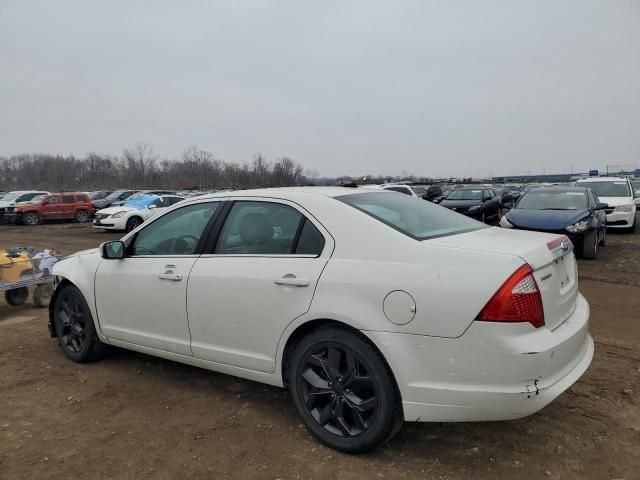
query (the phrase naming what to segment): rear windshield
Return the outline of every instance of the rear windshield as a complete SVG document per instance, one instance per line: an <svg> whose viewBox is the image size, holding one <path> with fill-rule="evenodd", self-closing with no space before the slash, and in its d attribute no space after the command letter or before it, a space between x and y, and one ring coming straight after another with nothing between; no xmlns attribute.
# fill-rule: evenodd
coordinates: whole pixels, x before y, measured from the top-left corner
<svg viewBox="0 0 640 480"><path fill-rule="evenodd" d="M407 196L381 193L363 193L338 196L336 199L361 211L381 222L412 238L420 240L462 233L487 228L487 225L427 201Z"/></svg>
<svg viewBox="0 0 640 480"><path fill-rule="evenodd" d="M525 194L515 206L516 209L537 210L582 210L587 208L587 197L585 192L579 191L563 191L559 192L540 190L531 190Z"/></svg>
<svg viewBox="0 0 640 480"><path fill-rule="evenodd" d="M620 181L597 181L589 182L591 181L577 182L575 186L591 188L598 197L628 197L632 196L627 182L622 180Z"/></svg>

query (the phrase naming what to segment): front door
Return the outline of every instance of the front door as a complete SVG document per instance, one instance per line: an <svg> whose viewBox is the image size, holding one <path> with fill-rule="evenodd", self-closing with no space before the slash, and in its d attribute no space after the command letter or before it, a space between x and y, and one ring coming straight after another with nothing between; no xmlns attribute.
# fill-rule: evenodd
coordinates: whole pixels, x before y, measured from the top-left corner
<svg viewBox="0 0 640 480"><path fill-rule="evenodd" d="M208 230L220 202L209 201L189 205L172 211L151 222L127 241L127 254L123 260L103 260L97 270L95 283L98 320L103 333L110 339L183 355L191 355L189 329L187 319L186 296L188 276L198 256L201 240Z"/></svg>
<svg viewBox="0 0 640 480"><path fill-rule="evenodd" d="M234 202L222 227L214 249L197 260L190 275L187 300L194 357L223 364L264 372L274 372L278 341L286 325L309 310L318 279L333 250L332 237L305 212L294 205L283 201L242 200Z"/></svg>
<svg viewBox="0 0 640 480"><path fill-rule="evenodd" d="M47 202L41 206L41 215L43 220L53 220L59 218L62 206L61 207L60 196L53 196L45 197L44 201Z"/></svg>

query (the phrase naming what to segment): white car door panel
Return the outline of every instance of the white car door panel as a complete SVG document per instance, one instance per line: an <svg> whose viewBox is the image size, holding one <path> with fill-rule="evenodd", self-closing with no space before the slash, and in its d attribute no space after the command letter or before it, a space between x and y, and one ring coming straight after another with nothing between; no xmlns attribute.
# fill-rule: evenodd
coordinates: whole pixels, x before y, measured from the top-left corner
<svg viewBox="0 0 640 480"><path fill-rule="evenodd" d="M197 251L201 237L208 234L216 209L222 203L209 201L185 206L153 219L150 223L136 233L127 249L127 255L124 259L102 261L97 270L95 280L97 313L102 330L106 337L112 339L183 355L191 355L189 329L186 304L188 276L198 256Z"/></svg>
<svg viewBox="0 0 640 480"><path fill-rule="evenodd" d="M317 282L333 250L333 239L324 229L287 203L280 202L283 208L266 209L267 213L261 217L257 203L245 208L247 219L253 218L254 222L248 221L249 234L242 226L244 213L235 213L236 205L253 202L237 202L231 210L220 235L215 254L204 255L197 260L190 274L187 298L189 323L192 336L192 351L196 358L263 372L274 372L277 343L286 325L309 310ZM293 253L274 253L285 246L295 235L299 240L298 247L291 246ZM257 230L249 228L259 224L265 228L266 236L262 236L263 244L258 238L262 234ZM244 244L241 238L252 237Z"/></svg>

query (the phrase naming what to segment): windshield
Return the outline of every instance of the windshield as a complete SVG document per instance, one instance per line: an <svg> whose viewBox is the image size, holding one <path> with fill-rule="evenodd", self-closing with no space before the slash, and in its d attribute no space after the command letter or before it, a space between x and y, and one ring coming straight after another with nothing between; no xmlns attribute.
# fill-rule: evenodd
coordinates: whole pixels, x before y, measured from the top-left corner
<svg viewBox="0 0 640 480"><path fill-rule="evenodd" d="M125 192L121 191L115 191L104 198L107 200L112 200L117 199Z"/></svg>
<svg viewBox="0 0 640 480"><path fill-rule="evenodd" d="M531 190L525 194L515 206L516 209L535 210L582 210L587 208L587 197L585 192L579 191L557 191Z"/></svg>
<svg viewBox="0 0 640 480"><path fill-rule="evenodd" d="M379 193L363 193L340 196L336 199L357 209L408 236L418 240L423 240L436 237L461 233L489 227L481 223L443 207L438 206L429 202L418 201L408 196Z"/></svg>
<svg viewBox="0 0 640 480"><path fill-rule="evenodd" d="M576 186L591 188L598 197L628 197L632 196L627 182L623 180L618 181L591 181L577 182Z"/></svg>
<svg viewBox="0 0 640 480"><path fill-rule="evenodd" d="M133 195L124 203L124 206L129 207L134 207L139 209L144 208L152 204L156 200L160 198L155 195L141 195L135 198Z"/></svg>
<svg viewBox="0 0 640 480"><path fill-rule="evenodd" d="M19 192L10 192L1 197L2 201L4 201L9 202L14 200L19 196L22 194Z"/></svg>
<svg viewBox="0 0 640 480"><path fill-rule="evenodd" d="M427 186L413 186L413 191L420 197L428 193L429 187Z"/></svg>
<svg viewBox="0 0 640 480"><path fill-rule="evenodd" d="M447 200L482 200L482 190L478 189L458 189L450 192L448 196L447 195Z"/></svg>

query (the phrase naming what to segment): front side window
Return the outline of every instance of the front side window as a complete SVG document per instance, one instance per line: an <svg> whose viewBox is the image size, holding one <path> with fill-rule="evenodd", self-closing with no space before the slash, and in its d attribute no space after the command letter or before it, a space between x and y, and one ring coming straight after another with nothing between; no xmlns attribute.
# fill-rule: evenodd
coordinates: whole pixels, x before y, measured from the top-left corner
<svg viewBox="0 0 640 480"><path fill-rule="evenodd" d="M54 197L50 197L47 199L47 203L52 204L59 204L60 202L60 198L56 196L52 196Z"/></svg>
<svg viewBox="0 0 640 480"><path fill-rule="evenodd" d="M298 233L306 219L299 211L287 205L270 202L238 201L233 204L219 237L215 252L216 254L237 255L285 255L297 253L297 245L299 241Z"/></svg>
<svg viewBox="0 0 640 480"><path fill-rule="evenodd" d="M75 202L75 197L73 196L65 196L67 195L63 196L63 203L68 204L76 203Z"/></svg>
<svg viewBox="0 0 640 480"><path fill-rule="evenodd" d="M359 193L340 196L336 199L361 211L375 219L414 239L421 240L443 236L452 235L481 229L489 227L482 223L443 207L427 202L418 202L404 196L388 195L381 193ZM480 196L482 191L478 190Z"/></svg>
<svg viewBox="0 0 640 480"><path fill-rule="evenodd" d="M210 202L191 205L172 211L153 222L139 232L128 250L130 256L149 255L188 255L195 254L197 246L207 225L219 206L219 202Z"/></svg>

